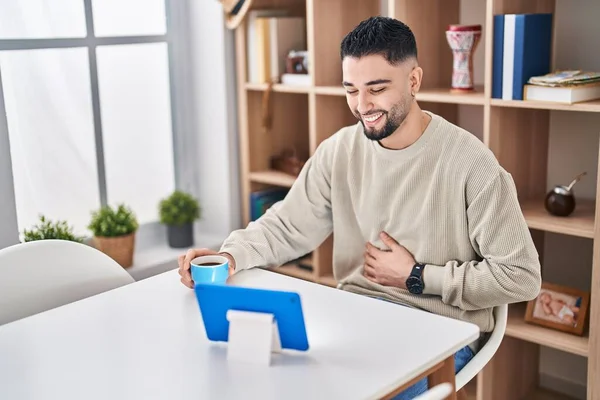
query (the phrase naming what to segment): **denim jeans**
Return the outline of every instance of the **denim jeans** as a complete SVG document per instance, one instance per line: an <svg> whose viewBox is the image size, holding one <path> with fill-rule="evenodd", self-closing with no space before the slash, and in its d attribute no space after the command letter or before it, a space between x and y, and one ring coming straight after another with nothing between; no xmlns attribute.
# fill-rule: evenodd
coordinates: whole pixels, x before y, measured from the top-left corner
<svg viewBox="0 0 600 400"><path fill-rule="evenodd" d="M423 378L394 397L393 396L393 400L409 400L427 391L428 389L428 382L427 378ZM474 356L473 350L469 346L465 346L454 354L455 368L455 375L459 372ZM380 300L389 301L389 300L382 298L376 297Z"/></svg>

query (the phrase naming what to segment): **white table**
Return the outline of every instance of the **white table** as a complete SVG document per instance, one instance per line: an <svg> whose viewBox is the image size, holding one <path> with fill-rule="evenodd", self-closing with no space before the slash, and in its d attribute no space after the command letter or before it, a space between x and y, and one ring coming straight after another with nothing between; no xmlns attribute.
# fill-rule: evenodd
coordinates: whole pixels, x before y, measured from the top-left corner
<svg viewBox="0 0 600 400"><path fill-rule="evenodd" d="M477 338L479 333L475 325L414 310L387 302L349 293L263 270L253 269L234 275L233 284L298 291L302 297L310 346L308 353L287 351L276 356L271 367L227 363L225 343L208 342L194 293L179 282L177 271L172 271L108 292L0 327L0 398L13 400L32 399L141 399L369 399L380 398L435 370L436 381L454 379L452 358L453 353Z"/></svg>

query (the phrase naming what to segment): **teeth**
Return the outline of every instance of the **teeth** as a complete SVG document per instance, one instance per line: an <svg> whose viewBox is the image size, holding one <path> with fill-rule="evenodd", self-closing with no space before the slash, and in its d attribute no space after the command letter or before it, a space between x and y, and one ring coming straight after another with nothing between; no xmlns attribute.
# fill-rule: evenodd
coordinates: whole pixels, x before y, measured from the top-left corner
<svg viewBox="0 0 600 400"><path fill-rule="evenodd" d="M383 113L378 113L373 115L367 116L365 116L364 119L369 122L372 122L378 119L382 114Z"/></svg>

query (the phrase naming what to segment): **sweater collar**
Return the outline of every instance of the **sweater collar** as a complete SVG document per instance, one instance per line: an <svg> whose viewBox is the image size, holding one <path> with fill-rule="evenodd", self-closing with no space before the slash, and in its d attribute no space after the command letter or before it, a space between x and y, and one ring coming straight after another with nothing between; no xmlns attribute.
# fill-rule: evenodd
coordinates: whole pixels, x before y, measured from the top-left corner
<svg viewBox="0 0 600 400"><path fill-rule="evenodd" d="M424 149L439 125L440 121L440 117L433 113L423 110L427 114L431 117L431 119L423 134L411 145L403 149L397 150L384 148L379 142L367 139L365 136L364 139L370 141L370 147L376 152L378 157L381 156L388 159L399 161L407 160L415 156L423 149ZM364 131L360 133L364 135Z"/></svg>

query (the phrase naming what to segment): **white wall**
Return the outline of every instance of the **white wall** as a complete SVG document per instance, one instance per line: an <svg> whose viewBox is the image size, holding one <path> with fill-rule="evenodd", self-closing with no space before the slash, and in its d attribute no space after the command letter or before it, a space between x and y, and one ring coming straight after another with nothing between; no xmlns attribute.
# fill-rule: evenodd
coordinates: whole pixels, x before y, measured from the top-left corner
<svg viewBox="0 0 600 400"><path fill-rule="evenodd" d="M557 184L569 183L578 172L587 171L588 175L575 187L576 197L594 199L596 190L600 125L600 115L591 113L551 111L547 189ZM559 69L585 69L600 71L600 53L594 51L600 31L596 16L600 15L600 3L596 0L581 0L573 2L556 2L555 67ZM589 289L592 263L592 240L556 234L545 233L543 276L545 281L559 283L583 289ZM542 347L540 362L541 385L570 393L572 397L585 399L585 388L587 377L587 359L549 348ZM485 0L461 0L461 23L482 23L485 19ZM475 107L461 107L459 123L481 137L482 123L482 113ZM480 45L475 55L474 71L476 84L484 84L484 46Z"/></svg>
<svg viewBox="0 0 600 400"><path fill-rule="evenodd" d="M197 146L195 154L188 162L198 164L200 172L198 178L199 199L203 209L203 217L199 224L199 229L204 232L226 235L241 224L241 208L239 202L239 192L237 144L237 115L235 85L235 66L233 34L224 27L222 5L216 1L189 1L191 57L194 74L193 89L195 109L195 127L197 134Z"/></svg>

